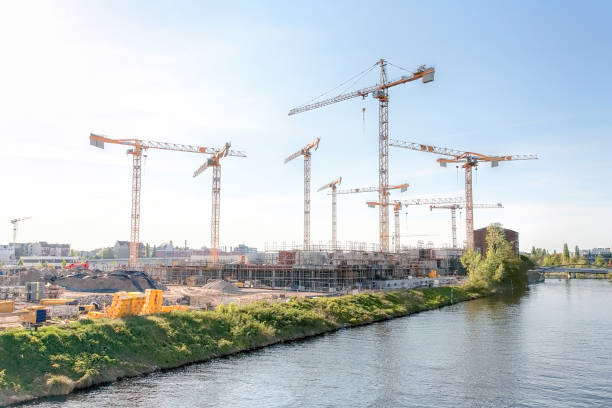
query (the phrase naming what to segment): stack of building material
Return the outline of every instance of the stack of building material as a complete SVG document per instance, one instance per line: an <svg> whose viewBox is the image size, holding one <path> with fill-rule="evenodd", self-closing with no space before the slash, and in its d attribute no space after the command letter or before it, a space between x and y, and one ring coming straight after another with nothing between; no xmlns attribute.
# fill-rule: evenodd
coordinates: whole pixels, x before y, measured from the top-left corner
<svg viewBox="0 0 612 408"><path fill-rule="evenodd" d="M130 309L130 315L136 315L140 314L143 307L146 299L144 294L140 292L131 292L127 293L132 297Z"/></svg>
<svg viewBox="0 0 612 408"><path fill-rule="evenodd" d="M145 301L143 306L139 314L144 315L159 313L162 311L163 298L163 294L161 290L147 289L145 292Z"/></svg>

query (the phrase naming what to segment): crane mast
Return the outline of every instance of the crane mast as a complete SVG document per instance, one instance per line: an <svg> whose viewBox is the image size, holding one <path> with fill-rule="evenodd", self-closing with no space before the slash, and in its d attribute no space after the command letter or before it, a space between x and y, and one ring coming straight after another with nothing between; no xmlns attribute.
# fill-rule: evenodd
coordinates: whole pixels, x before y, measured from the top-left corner
<svg viewBox="0 0 612 408"><path fill-rule="evenodd" d="M331 188L332 202L332 250L335 251L337 250L337 186L341 183L342 177L337 178L339 179L334 180L327 184L321 187L317 191L319 192L327 188Z"/></svg>
<svg viewBox="0 0 612 408"><path fill-rule="evenodd" d="M364 98L371 93L373 97L379 101L378 170L379 187L378 185L379 200L381 204L379 211L379 233L380 251L389 252L389 214L388 210L389 196L389 188L388 184L389 178L389 156L388 151L389 141L388 137L389 131L388 123L389 119L388 107L389 97L388 88L420 79L425 83L433 81L435 69L421 66L410 76L404 76L396 80L388 81L386 69L387 61L381 59L375 64L380 66L379 84L348 93L342 94L335 97L291 109L288 114L289 116L360 96Z"/></svg>
<svg viewBox="0 0 612 408"><path fill-rule="evenodd" d="M465 193L466 225L466 232L467 250L474 249L474 228L473 207L472 174L473 167L478 166L479 162L490 162L492 167L497 167L501 161L530 160L536 160L538 157L534 155L502 155L496 156L458 150L410 142L395 140L391 140L389 144L392 146L413 150L437 154L445 156L450 156L450 158L438 158L437 161L443 168L449 163L455 163L460 164L465 171Z"/></svg>
<svg viewBox="0 0 612 408"><path fill-rule="evenodd" d="M220 162L221 158L231 155L238 157L247 157L244 152L230 151L231 143L228 142L211 157L206 160L193 174L194 179L208 168L212 167L213 171L212 180L212 202L211 225L211 260L213 263L217 263L219 258L219 243L220 221L220 201L221 179L221 167Z"/></svg>
<svg viewBox="0 0 612 408"><path fill-rule="evenodd" d="M294 153L285 159L284 164L302 155L304 156L304 225L303 250L310 250L310 186L311 164L311 149L317 150L320 140L318 136L314 141L308 144L303 148Z"/></svg>

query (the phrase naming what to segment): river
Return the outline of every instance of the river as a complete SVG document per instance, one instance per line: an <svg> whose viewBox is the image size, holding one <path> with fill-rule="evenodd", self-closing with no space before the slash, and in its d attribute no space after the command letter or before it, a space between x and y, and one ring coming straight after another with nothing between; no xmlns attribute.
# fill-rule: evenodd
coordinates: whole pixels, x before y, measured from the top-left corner
<svg viewBox="0 0 612 408"><path fill-rule="evenodd" d="M612 283L602 280L549 280L533 287L521 297L486 298L380 323L339 331L308 340L285 344L162 373L127 380L60 398L42 400L32 405L39 407L99 407L118 406L141 407L333 407L376 406L387 407L410 406L436 407L443 406L526 406L580 407L585 406L612 406Z"/></svg>

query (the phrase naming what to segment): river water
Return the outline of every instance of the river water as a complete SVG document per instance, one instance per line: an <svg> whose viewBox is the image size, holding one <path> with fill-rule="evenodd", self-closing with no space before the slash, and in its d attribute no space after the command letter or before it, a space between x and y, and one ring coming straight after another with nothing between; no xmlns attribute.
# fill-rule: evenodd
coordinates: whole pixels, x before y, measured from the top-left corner
<svg viewBox="0 0 612 408"><path fill-rule="evenodd" d="M535 406L571 407L592 406L612 406L612 283L602 280L550 280L532 287L528 293L519 297L481 299L372 325L343 330L312 339L273 347L144 377L126 380L62 398L43 400L33 405L39 407L99 407L118 406L141 407L290 407L421 406L425 407L456 406L472 407Z"/></svg>

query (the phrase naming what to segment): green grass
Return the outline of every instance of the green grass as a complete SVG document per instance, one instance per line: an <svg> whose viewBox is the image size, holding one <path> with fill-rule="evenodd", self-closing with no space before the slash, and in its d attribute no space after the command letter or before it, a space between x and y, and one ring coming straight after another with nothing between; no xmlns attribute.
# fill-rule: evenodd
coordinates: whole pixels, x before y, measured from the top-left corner
<svg viewBox="0 0 612 408"><path fill-rule="evenodd" d="M0 405L41 396L66 394L75 389L115 380L122 377L147 373L160 369L169 368L280 342L311 336L339 328L369 323L450 304L452 291L453 303L475 298L482 294L462 288L446 287L351 295L331 298L302 299L276 304L260 302L240 308L235 305L221 306L215 311L172 312L168 314L110 320L104 319L97 321L85 319L63 327L44 327L36 331L15 330L0 332Z"/></svg>

